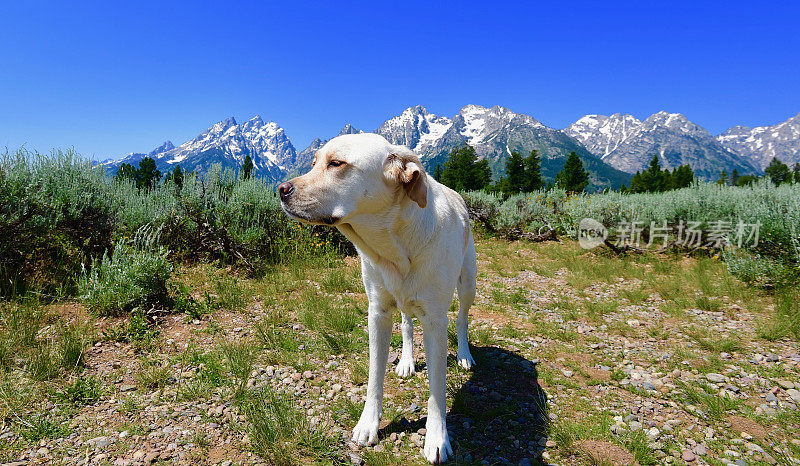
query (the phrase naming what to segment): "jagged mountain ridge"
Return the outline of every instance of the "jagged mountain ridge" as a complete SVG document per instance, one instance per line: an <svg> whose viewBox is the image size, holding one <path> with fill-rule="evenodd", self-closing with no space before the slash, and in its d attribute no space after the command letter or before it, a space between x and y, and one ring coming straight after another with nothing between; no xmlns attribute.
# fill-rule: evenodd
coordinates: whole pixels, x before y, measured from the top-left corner
<svg viewBox="0 0 800 466"><path fill-rule="evenodd" d="M727 130L716 138L725 147L750 159L762 170L767 167L774 157L791 166L800 162L800 113L781 123L774 125L751 128L744 126L735 126Z"/></svg>
<svg viewBox="0 0 800 466"><path fill-rule="evenodd" d="M468 144L475 148L478 156L489 160L495 178L502 176L505 170L505 160L514 151L527 155L533 149L538 150L542 160L542 172L545 179L552 181L563 166L569 153L574 150L580 156L589 172L593 188L616 187L629 181L630 176L605 164L587 151L581 144L558 130L547 127L531 116L516 113L507 108L496 106L489 108L476 105L466 105L452 119L431 114L422 106L410 107L399 115L385 122L375 131L394 143L408 146L420 156L426 169L433 172L438 164L444 165L452 148Z"/></svg>
<svg viewBox="0 0 800 466"><path fill-rule="evenodd" d="M480 157L488 159L496 177L503 176L506 157L515 150L525 155L535 148L542 157L542 169L545 179L552 180L571 150L577 152L591 173L593 188L615 187L628 182L631 174L646 167L653 155L658 155L665 169L689 163L701 178L714 179L722 169L730 172L735 168L741 173L759 173L775 155L791 165L800 159L800 114L778 125L753 128L737 126L716 137L680 114L659 112L642 121L628 114L588 115L562 130L547 127L534 118L499 106L488 108L476 105L466 105L452 118L432 114L423 106L410 107L373 130L394 143L408 146L420 156L426 168L431 171L446 161L451 149L466 144L473 146ZM304 151L297 152L283 129L274 122L265 122L257 116L241 125L231 117L213 125L197 137L177 147L168 141L150 152L130 154L116 162L100 162L113 172L122 163L136 163L146 156L153 157L162 173L170 170L178 163L186 170L206 171L213 163L220 163L227 168L239 169L246 155L252 156L255 174L277 182L307 170L315 153L327 140L316 138ZM339 135L363 132L348 124L340 131Z"/></svg>
<svg viewBox="0 0 800 466"><path fill-rule="evenodd" d="M642 121L630 115L615 114L610 116L598 115L587 115L564 129L565 133L578 140L594 154L607 163L623 171L630 173L646 169L654 154L658 156L663 168L674 169L681 165L690 165L700 179L715 179L723 169L730 174L735 168L740 174L761 172L760 168L749 159L725 147L713 136L703 128L690 121L683 114L661 111L650 116Z"/></svg>
<svg viewBox="0 0 800 466"><path fill-rule="evenodd" d="M165 172L170 170L179 163L182 169L189 171L206 172L214 163L220 163L223 167L238 169L244 161L247 154L251 156L254 166L254 173L259 176L264 176L277 181L284 176L288 168L298 164L296 150L282 128L272 121L264 122L259 115L240 125L231 117L215 124L195 138L176 147L169 141L147 155L155 159L158 170ZM137 163L145 156L141 154L131 154L118 161L106 165L111 170L115 170L123 163Z"/></svg>

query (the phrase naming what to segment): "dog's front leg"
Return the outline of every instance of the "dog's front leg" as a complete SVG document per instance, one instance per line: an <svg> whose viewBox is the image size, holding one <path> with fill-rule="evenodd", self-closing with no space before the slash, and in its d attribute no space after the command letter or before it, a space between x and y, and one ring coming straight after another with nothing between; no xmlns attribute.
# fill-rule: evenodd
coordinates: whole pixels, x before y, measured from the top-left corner
<svg viewBox="0 0 800 466"><path fill-rule="evenodd" d="M382 414L383 387L388 355L388 351L391 335L391 313L381 306L370 304L368 314L369 350L370 354L369 361L369 375L365 405L359 421L353 431L352 440L361 445L373 445L377 443L379 422Z"/></svg>
<svg viewBox="0 0 800 466"><path fill-rule="evenodd" d="M443 463L453 453L450 445L446 425L446 382L447 360L447 333L448 321L445 309L438 313L430 313L420 318L423 326L423 335L429 381L430 395L428 403L428 417L426 425L426 437L423 452L426 459L432 463Z"/></svg>

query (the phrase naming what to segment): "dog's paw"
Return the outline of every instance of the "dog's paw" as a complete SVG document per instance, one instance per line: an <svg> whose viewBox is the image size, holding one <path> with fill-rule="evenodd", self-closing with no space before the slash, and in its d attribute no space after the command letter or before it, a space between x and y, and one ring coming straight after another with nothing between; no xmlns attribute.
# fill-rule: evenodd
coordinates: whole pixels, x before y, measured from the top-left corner
<svg viewBox="0 0 800 466"><path fill-rule="evenodd" d="M414 360L410 358L403 358L401 357L396 368L395 369L395 373L400 377L405 378L415 374L415 367Z"/></svg>
<svg viewBox="0 0 800 466"><path fill-rule="evenodd" d="M377 444L378 439L378 434L379 420L375 420L370 416L367 420L363 415L353 430L352 441L359 445L365 446Z"/></svg>
<svg viewBox="0 0 800 466"><path fill-rule="evenodd" d="M446 428L441 429L437 429L433 432L429 430L427 431L423 450L423 454L427 461L433 464L439 464L443 463L454 454L449 442L448 434Z"/></svg>
<svg viewBox="0 0 800 466"><path fill-rule="evenodd" d="M469 370L473 368L476 364L469 350L463 351L459 350L457 356L457 361L459 365L463 368Z"/></svg>

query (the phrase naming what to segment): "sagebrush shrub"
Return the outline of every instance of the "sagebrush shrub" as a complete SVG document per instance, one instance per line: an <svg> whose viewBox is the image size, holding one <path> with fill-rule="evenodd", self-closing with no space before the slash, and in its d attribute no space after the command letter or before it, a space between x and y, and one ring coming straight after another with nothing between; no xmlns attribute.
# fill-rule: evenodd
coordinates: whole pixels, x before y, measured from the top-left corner
<svg viewBox="0 0 800 466"><path fill-rule="evenodd" d="M172 266L167 258L168 250L157 243L157 236L143 229L131 242L118 241L111 255L104 254L101 259L94 261L90 270L84 273L79 284L88 307L91 311L101 315L117 315L128 312L138 307L156 306L169 307L171 303L166 284L172 273Z"/></svg>

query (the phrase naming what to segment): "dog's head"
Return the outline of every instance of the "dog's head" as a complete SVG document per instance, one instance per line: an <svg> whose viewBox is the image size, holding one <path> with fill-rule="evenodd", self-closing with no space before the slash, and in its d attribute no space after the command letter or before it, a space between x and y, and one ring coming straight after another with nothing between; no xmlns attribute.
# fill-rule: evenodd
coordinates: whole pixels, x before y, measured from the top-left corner
<svg viewBox="0 0 800 466"><path fill-rule="evenodd" d="M401 202L413 202L424 209L427 204L428 192L428 180L418 157L407 148L391 144L380 135L364 133L363 134L343 135L333 139L317 151L310 172L279 185L279 191L283 210L291 217L306 223L336 225L358 215L378 214Z"/></svg>

